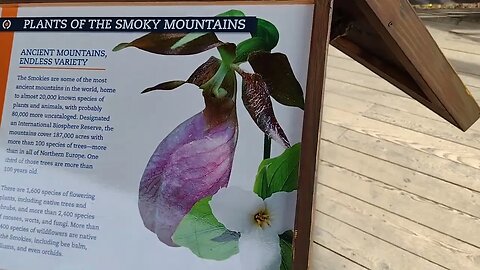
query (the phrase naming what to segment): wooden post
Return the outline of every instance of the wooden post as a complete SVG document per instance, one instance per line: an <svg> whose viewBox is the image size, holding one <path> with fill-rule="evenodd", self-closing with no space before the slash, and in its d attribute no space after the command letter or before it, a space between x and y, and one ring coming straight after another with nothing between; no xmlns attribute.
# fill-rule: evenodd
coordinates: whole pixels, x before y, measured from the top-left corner
<svg viewBox="0 0 480 270"><path fill-rule="evenodd" d="M313 211L315 212L314 201L316 182L316 170L318 158L318 144L320 127L319 127L322 116L323 100L326 76L326 67L328 52L331 21L333 6L333 0L317 0L315 6L310 56L309 71L307 85L307 91L302 141L302 151L298 191L302 195L298 196L296 215L294 253L294 269L302 270L308 268L308 263L309 249L311 244L310 237L311 232Z"/></svg>

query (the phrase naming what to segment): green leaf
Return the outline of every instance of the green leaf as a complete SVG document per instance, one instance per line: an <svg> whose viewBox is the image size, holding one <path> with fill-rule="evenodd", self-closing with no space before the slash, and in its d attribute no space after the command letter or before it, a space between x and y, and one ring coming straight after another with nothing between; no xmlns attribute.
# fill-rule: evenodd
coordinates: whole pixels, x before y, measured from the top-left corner
<svg viewBox="0 0 480 270"><path fill-rule="evenodd" d="M264 39L260 37L253 37L244 41L243 41L237 45L236 52L236 57L234 61L234 63L241 63L247 61L249 55L255 52L268 50L268 45Z"/></svg>
<svg viewBox="0 0 480 270"><path fill-rule="evenodd" d="M270 87L270 95L278 102L283 105L296 107L304 109L304 94L300 84L296 78L289 61L286 55L281 53L258 52L251 54L248 60L250 64L256 73L260 74Z"/></svg>
<svg viewBox="0 0 480 270"><path fill-rule="evenodd" d="M185 45L190 42L191 42L208 34L209 33L189 33L172 45L171 49L174 50L179 48ZM233 9L222 13L221 13L214 17L244 17L245 15L242 11Z"/></svg>
<svg viewBox="0 0 480 270"><path fill-rule="evenodd" d="M200 33L194 32L196 33L189 33L179 40L173 45L171 47L172 50L178 49L179 48L194 40L199 38L209 33Z"/></svg>
<svg viewBox="0 0 480 270"><path fill-rule="evenodd" d="M222 90L223 89L227 92L227 96L231 98L232 98L235 96L237 89L237 80L235 72L232 70L230 70L225 76L221 86Z"/></svg>
<svg viewBox="0 0 480 270"><path fill-rule="evenodd" d="M216 15L216 17L243 17L245 16L244 12L243 12L239 10L232 9L220 14Z"/></svg>
<svg viewBox="0 0 480 270"><path fill-rule="evenodd" d="M212 239L212 241L219 242L223 242L238 241L241 235L240 234L240 233L228 230L227 230L220 236Z"/></svg>
<svg viewBox="0 0 480 270"><path fill-rule="evenodd" d="M280 236L281 258L281 263L280 270L292 270L293 266L293 251L292 242L285 239L282 234L282 236Z"/></svg>
<svg viewBox="0 0 480 270"><path fill-rule="evenodd" d="M297 144L285 150L280 156L262 161L259 167L254 186L254 192L262 198L265 199L269 197L274 193L279 192L290 192L296 190L298 185L298 181L299 165L301 145Z"/></svg>
<svg viewBox="0 0 480 270"><path fill-rule="evenodd" d="M221 46L217 47L217 49L219 52L223 63L227 65L230 65L234 60L236 53L236 45L233 43L225 43Z"/></svg>
<svg viewBox="0 0 480 270"><path fill-rule="evenodd" d="M183 37L183 38L178 41L170 48L175 49L176 49L196 39L208 34L208 33L203 32L205 33L189 33ZM232 9L223 13L216 15L216 17L243 17L246 15L241 11Z"/></svg>
<svg viewBox="0 0 480 270"><path fill-rule="evenodd" d="M238 239L233 238L229 241L218 241L218 239L229 240L229 239L222 238L228 230L220 223L216 219L213 214L209 204L211 197L207 197L197 202L190 211L183 219L172 236L172 240L178 245L188 248L196 255L200 258L214 260L225 260L238 253Z"/></svg>
<svg viewBox="0 0 480 270"><path fill-rule="evenodd" d="M269 51L276 47L279 41L279 32L275 25L268 21L263 19L258 18L257 21L257 31L251 35L253 36L251 37L259 37L263 39L265 41L266 45L265 50Z"/></svg>
<svg viewBox="0 0 480 270"><path fill-rule="evenodd" d="M262 51L270 52L274 48L275 48L279 41L279 33L277 28L273 24L266 20L258 18L257 21L257 28L255 33L252 33L252 38L246 40L238 44L236 54L237 56L234 62L237 63L241 63L247 61L249 57L249 55L255 52Z"/></svg>
<svg viewBox="0 0 480 270"><path fill-rule="evenodd" d="M188 55L197 54L222 45L223 44L214 33L209 33L193 39L185 36L190 34L180 33L149 33L129 43L122 43L116 46L112 51L118 51L130 47L134 47L152 53L164 55ZM179 45L178 42L185 39L190 41ZM175 45L175 48L171 48Z"/></svg>
<svg viewBox="0 0 480 270"><path fill-rule="evenodd" d="M235 44L229 43L225 43L225 44L217 48L221 56L222 60L218 69L216 73L212 76L210 80L203 84L201 88L206 92L214 94L217 98L221 98L227 96L232 98L236 92L236 81L235 74L231 69L230 65L233 60L235 53L236 48Z"/></svg>

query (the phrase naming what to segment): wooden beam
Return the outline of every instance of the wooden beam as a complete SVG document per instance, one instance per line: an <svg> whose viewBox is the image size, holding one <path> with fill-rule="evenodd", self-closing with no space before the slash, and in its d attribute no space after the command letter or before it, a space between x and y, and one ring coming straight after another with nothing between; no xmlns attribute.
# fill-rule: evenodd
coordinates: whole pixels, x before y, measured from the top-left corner
<svg viewBox="0 0 480 270"><path fill-rule="evenodd" d="M480 116L480 109L475 101L432 37L407 0L391 0L387 1L373 0L337 0L335 4L334 21L338 22L333 26L341 29L335 29L331 44L393 84L454 125L463 130L468 129Z"/></svg>
<svg viewBox="0 0 480 270"><path fill-rule="evenodd" d="M293 269L298 270L303 270L308 269L309 255L311 243L310 235L311 235L314 200L316 177L318 142L320 131L320 124L322 115L323 101L325 89L326 71L332 13L333 7L333 0L316 0L311 41L309 68L306 93L306 99L302 138L302 144L298 193L296 212L294 240L294 256Z"/></svg>

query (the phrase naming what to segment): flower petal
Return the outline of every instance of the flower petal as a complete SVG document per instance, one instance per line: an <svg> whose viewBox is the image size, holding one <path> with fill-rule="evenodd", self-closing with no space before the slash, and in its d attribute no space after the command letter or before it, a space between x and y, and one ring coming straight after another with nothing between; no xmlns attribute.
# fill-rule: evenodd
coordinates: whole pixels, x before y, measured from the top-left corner
<svg viewBox="0 0 480 270"><path fill-rule="evenodd" d="M278 234L281 234L288 230L292 230L294 227L296 205L297 195L297 191L291 192L279 192L275 193L270 197L265 200L265 203L270 215L271 221L271 225L270 229Z"/></svg>
<svg viewBox="0 0 480 270"><path fill-rule="evenodd" d="M264 201L254 193L250 191L247 191L237 187L221 188L212 198L210 204L213 213L217 220L224 225L227 229L238 232L245 233L252 231L255 227L253 216L259 211L265 208Z"/></svg>
<svg viewBox="0 0 480 270"><path fill-rule="evenodd" d="M139 208L141 216L146 227L157 235L162 242L170 246L175 246L171 238L181 220L198 200L213 195L221 188L227 186L230 176L236 144L238 127L236 119L225 118L223 122L217 121L215 126L208 124L209 120L203 112L192 117L180 125L165 138L161 142L148 162L141 180L139 190Z"/></svg>
<svg viewBox="0 0 480 270"><path fill-rule="evenodd" d="M278 235L266 233L262 230L258 229L246 234L242 234L239 240L239 253L242 269L257 270L276 270L280 269L281 261L281 252Z"/></svg>

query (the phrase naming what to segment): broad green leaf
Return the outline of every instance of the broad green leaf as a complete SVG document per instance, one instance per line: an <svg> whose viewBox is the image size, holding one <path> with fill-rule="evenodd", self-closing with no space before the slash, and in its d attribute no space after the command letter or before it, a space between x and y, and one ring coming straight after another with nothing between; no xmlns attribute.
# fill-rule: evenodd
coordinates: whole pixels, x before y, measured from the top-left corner
<svg viewBox="0 0 480 270"><path fill-rule="evenodd" d="M293 266L293 251L292 242L285 239L282 234L282 236L280 236L281 258L281 263L280 270L292 270Z"/></svg>
<svg viewBox="0 0 480 270"><path fill-rule="evenodd" d="M234 61L236 63L241 63L247 61L249 55L255 52L269 50L268 45L264 39L260 37L253 37L244 41L243 41L237 45L236 52L236 57Z"/></svg>
<svg viewBox="0 0 480 270"><path fill-rule="evenodd" d="M188 55L197 54L222 45L223 44L214 33L210 33L206 34L174 48L171 47L188 35L189 34L181 33L149 33L129 43L122 43L116 46L112 51L118 51L130 47L135 47L142 50L157 54L166 55Z"/></svg>
<svg viewBox="0 0 480 270"><path fill-rule="evenodd" d="M298 185L298 181L299 165L301 145L297 144L285 150L280 156L262 161L258 169L256 180L254 186L254 192L262 198L264 199L270 197L273 193L280 192L290 192L296 190Z"/></svg>
<svg viewBox="0 0 480 270"><path fill-rule="evenodd" d="M258 18L257 21L257 32L252 34L252 37L258 37L263 38L266 44L265 51L269 51L276 47L279 41L279 32L275 25L268 21L263 19Z"/></svg>
<svg viewBox="0 0 480 270"><path fill-rule="evenodd" d="M231 241L217 241L223 237L228 230L220 223L219 223L212 213L209 203L212 197L207 197L197 202L193 207L190 212L186 215L178 226L172 238L172 239L176 244L190 249L194 254L203 259L218 260L225 260L238 253L238 239L232 238ZM221 239L225 240L229 239Z"/></svg>
<svg viewBox="0 0 480 270"><path fill-rule="evenodd" d="M255 72L261 75L270 87L270 95L278 102L283 105L296 107L304 109L304 96L302 88L300 84L296 78L289 61L286 55L281 53L257 52L251 54L248 60Z"/></svg>

